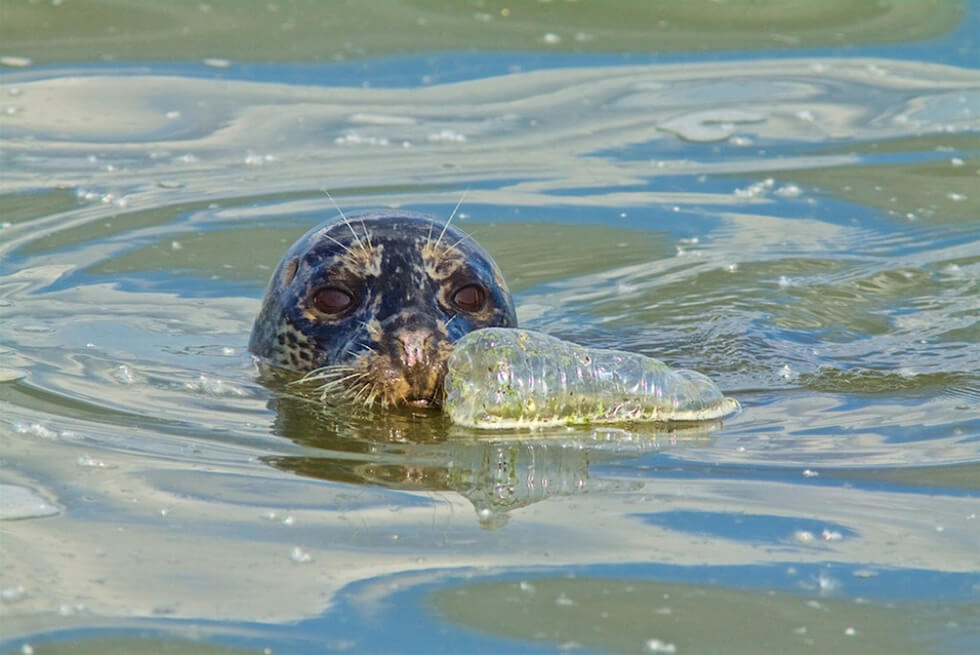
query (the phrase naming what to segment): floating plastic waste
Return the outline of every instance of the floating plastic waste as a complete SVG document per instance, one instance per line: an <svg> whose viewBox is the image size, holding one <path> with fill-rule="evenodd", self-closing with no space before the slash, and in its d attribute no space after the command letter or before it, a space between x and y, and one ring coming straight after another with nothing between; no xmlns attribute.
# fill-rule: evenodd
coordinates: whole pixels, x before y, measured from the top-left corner
<svg viewBox="0 0 980 655"><path fill-rule="evenodd" d="M447 395L444 407L453 422L463 426L488 429L531 428L577 424L716 420L735 412L741 407L735 399L723 396L719 388L706 376L690 370L674 370L658 360L631 352L588 348L533 331L503 328L488 328L469 333L458 341L449 360L445 386Z"/></svg>

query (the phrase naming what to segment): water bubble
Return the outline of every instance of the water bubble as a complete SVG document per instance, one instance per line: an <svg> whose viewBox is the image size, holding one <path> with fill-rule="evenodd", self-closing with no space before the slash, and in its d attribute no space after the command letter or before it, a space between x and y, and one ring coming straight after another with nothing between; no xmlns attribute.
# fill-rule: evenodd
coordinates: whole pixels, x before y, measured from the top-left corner
<svg viewBox="0 0 980 655"><path fill-rule="evenodd" d="M845 628L844 633L847 636L854 636L858 634L857 630L853 627L848 626L850 627Z"/></svg>
<svg viewBox="0 0 980 655"><path fill-rule="evenodd" d="M834 590L839 587L838 581L823 573L821 573L818 577L817 583L820 591L826 593Z"/></svg>
<svg viewBox="0 0 980 655"><path fill-rule="evenodd" d="M11 67L25 67L29 66L33 63L30 58L17 56L0 56L0 65Z"/></svg>
<svg viewBox="0 0 980 655"><path fill-rule="evenodd" d="M217 378L212 378L201 374L196 382L189 382L184 385L186 389L193 391L202 392L208 395L222 396L246 397L250 395L245 389L236 386Z"/></svg>
<svg viewBox="0 0 980 655"><path fill-rule="evenodd" d="M0 599L4 602L16 602L21 600L26 597L26 590L21 584L6 587L0 590Z"/></svg>
<svg viewBox="0 0 980 655"><path fill-rule="evenodd" d="M843 539L842 533L838 531L828 529L824 529L821 534L822 538L826 541L838 541Z"/></svg>
<svg viewBox="0 0 980 655"><path fill-rule="evenodd" d="M124 384L133 384L136 380L136 378L129 366L122 364L117 367L112 371L111 376L118 382Z"/></svg>
<svg viewBox="0 0 980 655"><path fill-rule="evenodd" d="M956 166L963 166L964 164L965 163L963 159L958 157L955 157L950 160L951 165Z"/></svg>
<svg viewBox="0 0 980 655"><path fill-rule="evenodd" d="M18 422L13 425L15 432L22 434L27 434L46 439L54 439L58 436L56 432L39 423L26 424Z"/></svg>
<svg viewBox="0 0 980 655"><path fill-rule="evenodd" d="M231 65L231 61L226 59L218 58L207 58L201 61L206 66L216 68L229 68Z"/></svg>
<svg viewBox="0 0 980 655"><path fill-rule="evenodd" d="M89 468L100 468L102 469L113 468L102 460L94 458L88 455L83 454L77 458L76 462L78 466Z"/></svg>
<svg viewBox="0 0 980 655"><path fill-rule="evenodd" d="M450 129L444 129L436 133L428 135L427 140L431 142L454 142L459 143L468 141L467 140L466 136L460 133Z"/></svg>
<svg viewBox="0 0 980 655"><path fill-rule="evenodd" d="M293 562L300 563L309 563L313 561L312 555L296 545L290 552L290 558Z"/></svg>
<svg viewBox="0 0 980 655"><path fill-rule="evenodd" d="M334 143L340 145L372 145L385 146L389 145L389 140L385 137L364 136L354 132L350 132L334 139Z"/></svg>
<svg viewBox="0 0 980 655"><path fill-rule="evenodd" d="M954 192L948 192L946 195L947 198L955 202L963 201L968 198L966 195Z"/></svg>
<svg viewBox="0 0 980 655"><path fill-rule="evenodd" d="M568 607L576 605L576 603L564 593L560 593L555 600L556 605L563 607Z"/></svg>
<svg viewBox="0 0 980 655"><path fill-rule="evenodd" d="M561 37L554 33L547 33L542 36L541 40L546 44L551 45L558 45L561 41Z"/></svg>
<svg viewBox="0 0 980 655"><path fill-rule="evenodd" d="M763 197L773 188L775 182L773 178L768 178L759 182L755 183L744 189L735 189L734 194L736 198L752 199L756 198Z"/></svg>
<svg viewBox="0 0 980 655"><path fill-rule="evenodd" d="M664 653L669 654L676 653L677 649L675 644L666 642L659 639L654 638L646 640L645 644L645 648L647 652L654 653Z"/></svg>
<svg viewBox="0 0 980 655"><path fill-rule="evenodd" d="M523 580L519 582L519 589L523 592L529 594L534 594L536 590L534 585L529 582Z"/></svg>
<svg viewBox="0 0 980 655"><path fill-rule="evenodd" d="M276 156L270 154L260 155L249 151L246 156L244 162L247 165L261 165L269 162L273 162L277 160Z"/></svg>

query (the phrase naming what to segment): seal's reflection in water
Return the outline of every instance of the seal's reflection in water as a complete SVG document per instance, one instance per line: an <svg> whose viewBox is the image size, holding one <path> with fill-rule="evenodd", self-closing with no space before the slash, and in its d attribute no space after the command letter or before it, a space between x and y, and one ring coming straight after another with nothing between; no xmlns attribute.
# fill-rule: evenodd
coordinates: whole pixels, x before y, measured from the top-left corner
<svg viewBox="0 0 980 655"><path fill-rule="evenodd" d="M407 491L457 492L473 504L480 525L488 530L506 525L510 511L556 496L640 488L642 481L607 480L591 476L589 468L599 463L621 460L667 448L681 441L686 446L709 445L711 433L719 427L721 422L692 425L646 425L640 432L610 427L541 432L476 432L455 427L445 416L434 411L391 410L353 413L350 407L333 407L291 395L281 395L270 402L276 412L275 433L306 447L321 449L323 454L267 457L264 461L277 468L308 477L349 484L368 485Z"/></svg>

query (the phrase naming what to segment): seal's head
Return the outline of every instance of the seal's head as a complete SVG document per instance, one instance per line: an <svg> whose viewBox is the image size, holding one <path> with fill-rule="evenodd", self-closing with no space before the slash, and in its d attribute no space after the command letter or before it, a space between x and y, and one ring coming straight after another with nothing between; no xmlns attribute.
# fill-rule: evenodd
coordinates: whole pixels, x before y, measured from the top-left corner
<svg viewBox="0 0 980 655"><path fill-rule="evenodd" d="M336 217L305 234L284 255L272 277L251 335L249 349L267 364L301 372L323 382L326 392L347 396L365 404L437 406L442 402L446 363L454 342L469 331L490 326L517 327L512 299L496 264L480 246L454 227L424 214L398 212L374 212Z"/></svg>

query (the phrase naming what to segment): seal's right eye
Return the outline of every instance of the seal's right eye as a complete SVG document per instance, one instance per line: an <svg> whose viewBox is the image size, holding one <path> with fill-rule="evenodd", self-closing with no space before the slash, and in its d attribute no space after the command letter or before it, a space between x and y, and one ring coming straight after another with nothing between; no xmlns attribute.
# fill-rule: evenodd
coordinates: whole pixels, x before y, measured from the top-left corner
<svg viewBox="0 0 980 655"><path fill-rule="evenodd" d="M316 291L313 295L313 302L317 309L325 314L336 315L342 314L352 306L354 300L351 294L341 289L334 287L324 287Z"/></svg>

